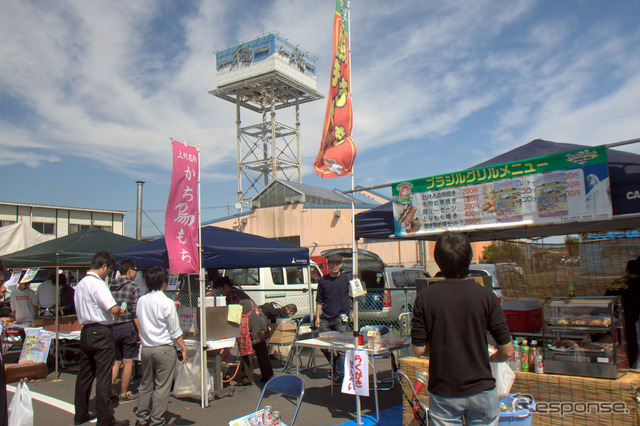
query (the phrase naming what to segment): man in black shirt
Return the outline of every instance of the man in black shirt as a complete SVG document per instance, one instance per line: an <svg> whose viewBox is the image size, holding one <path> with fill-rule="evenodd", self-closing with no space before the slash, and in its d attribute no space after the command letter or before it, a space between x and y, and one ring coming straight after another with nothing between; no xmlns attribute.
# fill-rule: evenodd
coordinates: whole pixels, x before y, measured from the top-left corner
<svg viewBox="0 0 640 426"><path fill-rule="evenodd" d="M349 277L341 272L342 264L342 256L335 254L327 256L328 269L330 273L322 277L319 282L317 288L316 307L315 326L319 328L319 332L332 331L347 332L346 318L350 311L351 307L349 295ZM342 380L344 373L344 354L338 351L338 355L334 359L333 370L334 374L333 381L338 383ZM329 351L323 350L325 356L330 362L331 356Z"/></svg>
<svg viewBox="0 0 640 426"><path fill-rule="evenodd" d="M638 355L638 348L636 327L636 323L640 316L640 260L629 260L626 266L625 275L611 283L605 293L606 296L621 296L624 313L625 325L625 334L627 345L627 351L629 367L634 369Z"/></svg>
<svg viewBox="0 0 640 426"><path fill-rule="evenodd" d="M471 245L463 233L445 232L437 240L434 252L434 257L446 280L434 284L419 293L414 306L411 336L413 353L418 357L430 351L429 378L429 418L432 425L468 424L497 425L499 413L498 399L489 362L504 362L513 354L513 348L504 312L492 291L466 278L472 257ZM488 356L486 336L488 331L499 346L494 355Z"/></svg>

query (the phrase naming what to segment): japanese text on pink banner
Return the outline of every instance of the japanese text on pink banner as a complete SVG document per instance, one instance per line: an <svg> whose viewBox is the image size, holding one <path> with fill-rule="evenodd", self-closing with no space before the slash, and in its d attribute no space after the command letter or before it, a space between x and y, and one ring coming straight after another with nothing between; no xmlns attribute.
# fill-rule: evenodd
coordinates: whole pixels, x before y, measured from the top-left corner
<svg viewBox="0 0 640 426"><path fill-rule="evenodd" d="M196 148L172 140L173 166L171 184L165 219L165 240L167 248L171 274L190 273L198 272L200 268L200 257L198 251L199 221L197 184L198 180L198 166L199 156Z"/></svg>

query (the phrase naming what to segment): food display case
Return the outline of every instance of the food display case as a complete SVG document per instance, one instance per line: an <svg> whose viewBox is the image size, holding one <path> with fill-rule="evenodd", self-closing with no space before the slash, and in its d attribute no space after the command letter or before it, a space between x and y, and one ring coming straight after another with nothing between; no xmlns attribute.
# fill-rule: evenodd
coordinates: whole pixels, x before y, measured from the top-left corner
<svg viewBox="0 0 640 426"><path fill-rule="evenodd" d="M620 296L603 296L601 297L551 297L546 300L543 307L543 352L545 373L567 374L572 375L611 378L619 377L621 368L628 368L627 354L624 330L624 316Z"/></svg>

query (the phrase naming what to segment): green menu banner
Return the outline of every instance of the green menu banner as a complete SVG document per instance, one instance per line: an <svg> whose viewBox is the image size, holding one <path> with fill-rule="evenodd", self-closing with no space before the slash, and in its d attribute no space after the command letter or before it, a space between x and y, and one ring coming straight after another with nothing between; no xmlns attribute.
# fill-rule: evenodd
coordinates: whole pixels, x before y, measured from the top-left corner
<svg viewBox="0 0 640 426"><path fill-rule="evenodd" d="M469 230L494 227L576 222L609 219L612 214L606 151L604 145L453 173L394 183L392 187L395 235L399 237L417 234L439 233L445 230Z"/></svg>

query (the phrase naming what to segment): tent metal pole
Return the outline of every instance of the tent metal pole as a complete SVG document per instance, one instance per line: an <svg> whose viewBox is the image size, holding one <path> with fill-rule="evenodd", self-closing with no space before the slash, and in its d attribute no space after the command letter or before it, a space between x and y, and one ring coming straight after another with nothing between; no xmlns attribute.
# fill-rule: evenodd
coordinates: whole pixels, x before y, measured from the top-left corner
<svg viewBox="0 0 640 426"><path fill-rule="evenodd" d="M626 145L640 142L640 138L635 138L637 139L631 139L623 141L606 144L604 145L606 148L610 148L618 146Z"/></svg>
<svg viewBox="0 0 640 426"><path fill-rule="evenodd" d="M59 281L58 264L59 266L58 257L58 253L56 253L56 265L55 269L56 283L56 291L55 314L55 327L56 331L55 338L55 373L59 379L59 366L58 368L59 360L59 301L60 297L59 290Z"/></svg>

